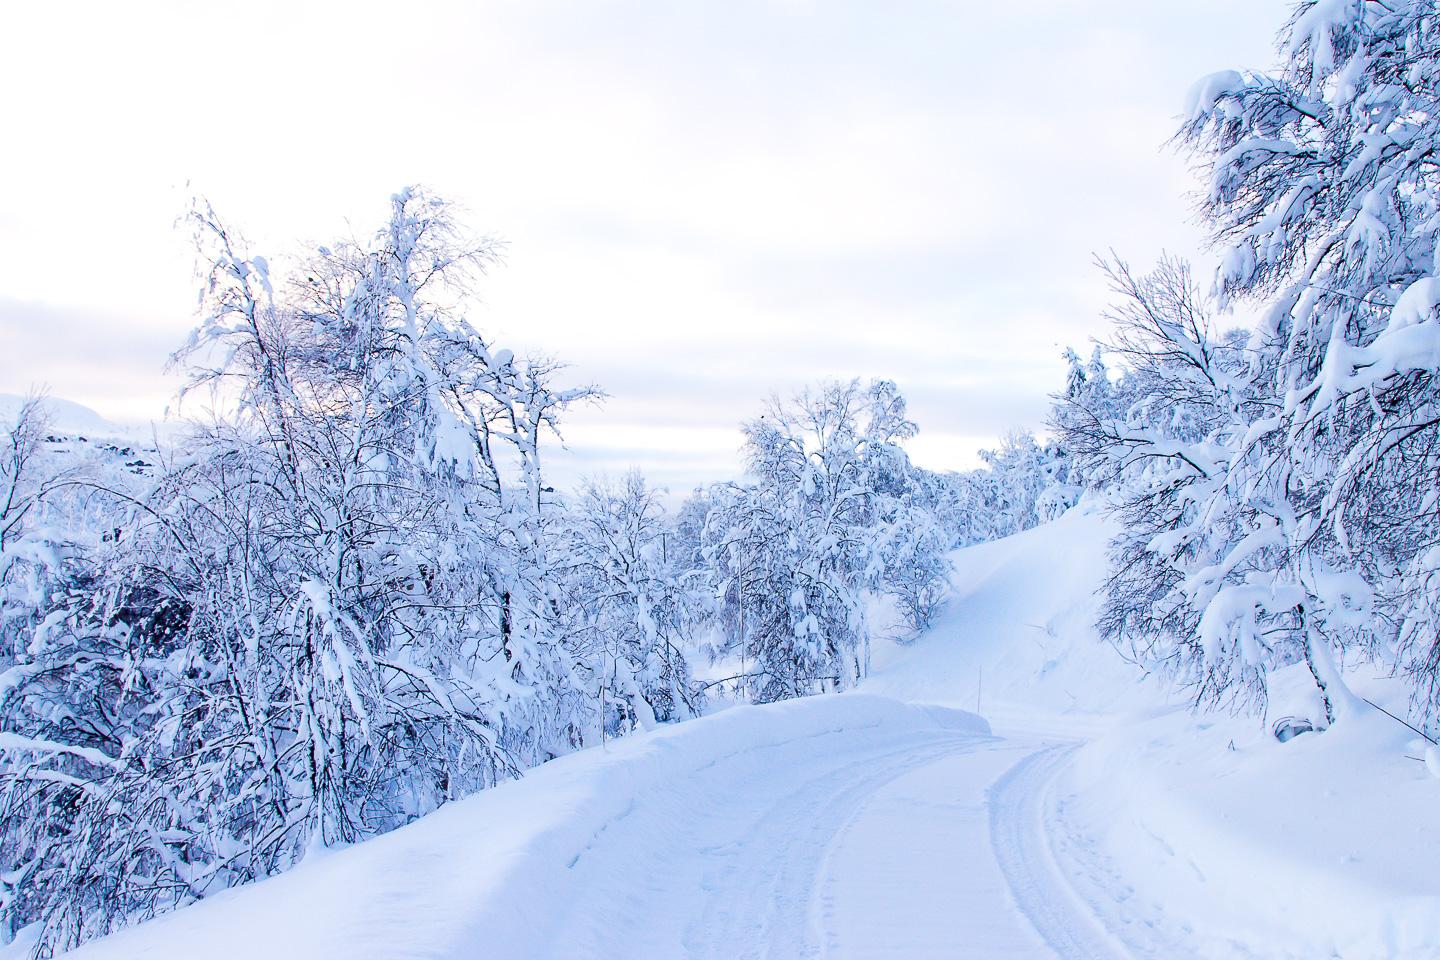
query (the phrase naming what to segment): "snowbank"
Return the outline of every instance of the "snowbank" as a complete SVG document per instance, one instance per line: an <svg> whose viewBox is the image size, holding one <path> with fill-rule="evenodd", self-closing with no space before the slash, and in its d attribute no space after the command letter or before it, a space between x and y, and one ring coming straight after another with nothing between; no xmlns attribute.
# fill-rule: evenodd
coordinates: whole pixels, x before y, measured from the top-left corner
<svg viewBox="0 0 1440 960"><path fill-rule="evenodd" d="M448 806L391 834L312 858L289 873L220 895L86 946L71 954L78 960L184 957L327 960L412 960L469 956L520 957L533 955L560 908L574 895L575 862L606 828L624 819L647 794L684 787L697 773L738 754L768 754L767 763L835 749L853 749L858 742L913 738L915 732L989 734L984 720L959 711L909 706L879 697L848 693L759 707L741 707L555 760L512 782ZM617 875L617 884L636 880Z"/></svg>
<svg viewBox="0 0 1440 960"><path fill-rule="evenodd" d="M1429 775L1414 733L1374 710L1342 722L1330 731L1277 742L1262 717L1194 714L1156 680L1145 680L1100 639L1093 628L1105 572L1109 522L1093 508L1079 508L1045 527L953 554L955 595L934 628L911 647L882 653L882 667L864 689L907 700L977 706L1002 734L1036 734L1049 739L1089 740L1052 788L1049 804L1054 850L1079 892L1116 936L1141 956L1408 958L1440 957L1440 825L1433 814L1440 801L1440 780ZM1352 672L1351 683L1383 703L1385 684Z"/></svg>
<svg viewBox="0 0 1440 960"><path fill-rule="evenodd" d="M1143 723L1119 727L1082 749L1057 791L1065 852L1079 878L1091 877L1095 903L1104 904L1108 877L1123 877L1136 896L1112 921L1148 938L1157 933L1206 957L1235 957L1237 944L1266 945L1279 957L1432 958L1440 954L1440 837L1433 814L1440 799L1440 782L1429 775L1409 732L1377 711L1353 718L1322 734L1305 734L1281 744L1254 718L1205 718L1180 709Z"/></svg>

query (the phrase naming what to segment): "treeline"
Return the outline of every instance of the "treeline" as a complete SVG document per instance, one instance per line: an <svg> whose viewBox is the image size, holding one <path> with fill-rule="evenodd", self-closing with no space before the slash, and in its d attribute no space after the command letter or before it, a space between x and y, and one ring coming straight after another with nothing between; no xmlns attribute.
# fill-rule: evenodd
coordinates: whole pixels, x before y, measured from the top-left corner
<svg viewBox="0 0 1440 960"><path fill-rule="evenodd" d="M938 474L914 467L901 446L917 430L894 383L822 383L744 423L747 480L702 488L671 516L639 474L590 484L570 497L551 488L545 469L566 411L601 398L595 387L562 385L562 367L496 348L457 309L494 255L492 244L467 236L443 201L412 189L394 197L388 221L369 241L322 247L279 277L203 204L191 213L203 262L202 322L173 360L211 414L144 471L73 463L47 449L43 405L30 403L7 434L0 486L0 908L8 933L36 922L42 955L295 864L310 848L362 840L600 738L696 715L716 696L762 702L851 687L867 671L873 601L886 601L907 632L924 628L944 598L947 549L1031 526L1074 492L1056 479L1056 451L1019 434L972 474Z"/></svg>
<svg viewBox="0 0 1440 960"><path fill-rule="evenodd" d="M1150 274L1136 274L1120 262L1105 264L1116 294L1112 333L1103 350L1122 376L1078 372L1055 415L1056 433L1075 459L1077 479L1107 492L1122 523L1101 628L1123 651L1188 686L1202 705L1264 706L1271 671L1304 663L1315 680L1321 727L1335 722L1359 703L1344 683L1344 665L1368 662L1409 680L1414 720L1435 726L1440 709L1440 409L1436 377L1440 369L1440 195L1435 156L1440 130L1440 18L1433 2L1358 3L1300 3L1278 42L1283 57L1275 72L1218 73L1197 84L1177 138L1202 168L1200 203L1223 257L1213 288L1201 289L1183 263L1166 259ZM1259 315L1252 329L1227 331L1217 327L1216 315L1233 306Z"/></svg>

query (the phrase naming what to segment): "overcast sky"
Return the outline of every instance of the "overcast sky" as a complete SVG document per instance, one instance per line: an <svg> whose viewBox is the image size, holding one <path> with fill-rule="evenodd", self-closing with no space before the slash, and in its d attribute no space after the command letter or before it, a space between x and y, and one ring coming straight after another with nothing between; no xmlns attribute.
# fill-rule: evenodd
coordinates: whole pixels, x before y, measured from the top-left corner
<svg viewBox="0 0 1440 960"><path fill-rule="evenodd" d="M1196 185L1184 159L1165 146L1192 81L1217 69L1269 65L1284 0L1033 0L1027 3L529 2L458 4L26 4L9 7L0 44L5 200L0 205L0 393L41 385L120 420L160 417L176 384L160 368L194 321L193 257L175 223L192 191L202 193L264 253L275 256L380 224L389 194L413 181L461 203L473 228L507 241L505 263L490 274L472 319L501 346L555 355L612 396L603 409L573 418L571 472L637 467L676 490L736 473L739 420L755 413L763 396L823 377L886 376L899 382L922 429L911 451L927 467L965 468L1009 426L1039 428L1062 375L1061 349L1098 335L1106 291L1090 260L1110 247L1142 264L1163 250L1204 257L1185 193Z"/></svg>

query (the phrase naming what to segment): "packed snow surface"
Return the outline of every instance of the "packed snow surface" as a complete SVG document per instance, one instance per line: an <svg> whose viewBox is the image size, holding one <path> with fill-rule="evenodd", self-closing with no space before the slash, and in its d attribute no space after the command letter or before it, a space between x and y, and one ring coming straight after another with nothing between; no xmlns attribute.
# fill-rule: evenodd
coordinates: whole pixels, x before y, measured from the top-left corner
<svg viewBox="0 0 1440 960"><path fill-rule="evenodd" d="M317 855L286 875L218 896L80 949L83 960L170 957L248 958L697 957L1414 958L1440 956L1440 839L1431 814L1440 792L1411 733L1378 712L1281 744L1257 718L1203 717L1166 704L1164 690L1099 642L1091 629L1108 526L1082 507L1043 528L955 554L955 595L935 626L912 644L876 651L877 670L861 692L730 710L565 757L378 839Z"/></svg>

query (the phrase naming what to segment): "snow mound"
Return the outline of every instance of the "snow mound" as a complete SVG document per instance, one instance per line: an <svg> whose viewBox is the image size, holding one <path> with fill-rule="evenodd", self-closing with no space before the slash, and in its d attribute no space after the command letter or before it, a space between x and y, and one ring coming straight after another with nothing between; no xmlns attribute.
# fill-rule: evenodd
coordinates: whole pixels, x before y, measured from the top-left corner
<svg viewBox="0 0 1440 960"><path fill-rule="evenodd" d="M1412 733L1377 711L1353 717L1322 734L1305 734L1281 744L1255 718L1199 717L1180 710L1142 724L1118 729L1079 750L1076 764L1059 786L1074 876L1118 874L1137 894L1122 925L1150 924L1201 957L1230 957L1239 942L1261 956L1416 959L1440 956L1440 834L1433 815L1440 785L1427 771Z"/></svg>

